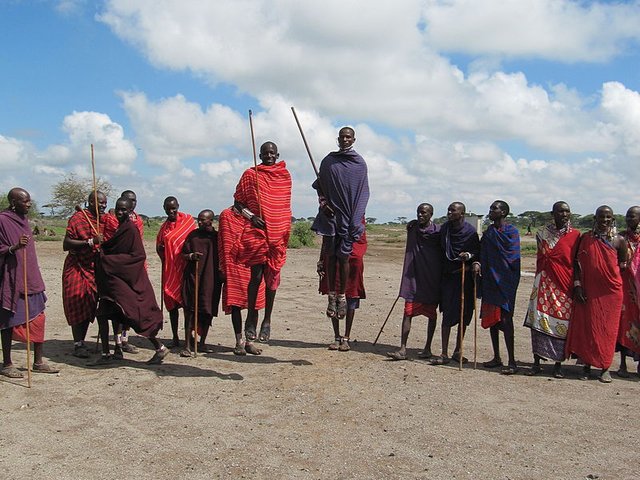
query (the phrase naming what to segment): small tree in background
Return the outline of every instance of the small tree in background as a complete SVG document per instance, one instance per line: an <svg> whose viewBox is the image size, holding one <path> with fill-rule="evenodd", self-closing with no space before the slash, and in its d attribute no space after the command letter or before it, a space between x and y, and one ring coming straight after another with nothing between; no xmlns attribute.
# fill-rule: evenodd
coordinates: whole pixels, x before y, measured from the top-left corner
<svg viewBox="0 0 640 480"><path fill-rule="evenodd" d="M84 205L89 195L93 190L93 184L92 179L79 178L76 174L70 173L63 178L63 180L54 185L52 191L52 201L50 204L56 207L60 215L67 217L74 213L76 205ZM111 196L113 189L112 185L107 181L101 178L97 178L96 182L98 190L104 193L107 197Z"/></svg>

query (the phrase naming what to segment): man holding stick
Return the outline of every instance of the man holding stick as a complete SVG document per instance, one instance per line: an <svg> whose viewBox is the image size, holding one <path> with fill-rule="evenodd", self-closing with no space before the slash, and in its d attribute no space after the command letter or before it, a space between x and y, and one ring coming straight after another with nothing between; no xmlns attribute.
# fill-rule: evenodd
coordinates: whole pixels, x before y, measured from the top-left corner
<svg viewBox="0 0 640 480"><path fill-rule="evenodd" d="M178 323L179 319L179 309L183 306L182 289L183 274L186 263L182 255L182 249L188 234L196 228L196 223L191 215L179 211L179 202L174 196L168 196L163 203L163 207L168 218L162 225L157 235L156 244L156 251L162 263L162 293L164 300L164 304L169 313L173 337L171 347L179 347Z"/></svg>
<svg viewBox="0 0 640 480"><path fill-rule="evenodd" d="M234 196L234 206L247 219L237 252L237 261L251 268L251 279L248 286L248 312L245 327L245 334L247 341L252 342L257 338L261 343L268 343L271 333L271 318L277 289L281 279L280 272L286 261L286 256L291 227L291 177L284 161L277 162L279 155L277 145L270 141L261 144L259 157L262 163L245 171L239 181ZM266 291L266 303L264 317L257 337L258 312L256 305L258 290L263 279Z"/></svg>
<svg viewBox="0 0 640 480"><path fill-rule="evenodd" d="M0 213L0 331L3 354L3 363L0 374L10 378L24 378L23 373L13 365L11 357L12 341L27 342L27 328L34 346L34 355L33 372L58 373L59 370L48 365L43 359L43 350L45 326L45 286L39 267L34 243L32 239L27 215L32 205L30 195L26 190L17 187L11 189L8 194L9 208ZM25 312L29 313L28 327Z"/></svg>
<svg viewBox="0 0 640 480"><path fill-rule="evenodd" d="M502 367L501 374L510 375L517 373L518 369L515 358L514 333L513 316L517 290L520 278L520 236L517 228L510 224L506 223L506 218L509 213L509 206L505 201L495 200L489 208L489 218L492 222L482 237L479 261L473 263L473 274L481 276L480 296L482 300L481 311L482 327L490 329L491 338L494 355L492 359L483 365L488 368L494 368L502 365L499 346L499 331L503 330L508 356L508 366Z"/></svg>
<svg viewBox="0 0 640 480"><path fill-rule="evenodd" d="M182 250L182 254L187 263L184 272L182 290L185 319L185 349L179 354L183 357L192 357L192 333L197 327L200 338L198 351L206 353L206 337L214 316L217 317L221 291L218 251L218 234L213 225L214 214L212 210L207 209L200 212L197 219L198 228L190 232L185 241ZM196 311L196 305L198 323L195 327Z"/></svg>
<svg viewBox="0 0 640 480"><path fill-rule="evenodd" d="M445 257L443 265L441 308L443 314L442 327L442 354L434 358L431 363L435 365L441 365L449 363L451 359L455 361L464 363L467 359L459 357L465 330L471 320L474 310L473 284L474 280L470 261L477 258L479 254L479 239L476 229L470 224L465 221L466 206L460 202L454 202L449 205L447 212L447 221L441 226L441 244ZM448 347L451 329L454 325L458 325L458 332L455 349L452 358L448 358Z"/></svg>
<svg viewBox="0 0 640 480"><path fill-rule="evenodd" d="M89 351L84 342L90 324L95 318L98 299L95 278L95 257L102 239L103 224L98 217L103 217L107 203L107 199L103 192L91 192L87 199L88 208L82 210L78 205L76 213L69 219L63 243L63 250L69 252L65 260L62 277L62 294L63 306L67 323L71 326L74 343L73 355L79 358L89 358ZM96 207L96 197L99 203Z"/></svg>
<svg viewBox="0 0 640 480"><path fill-rule="evenodd" d="M328 154L321 162L318 177L312 186L317 191L319 200L319 211L311 228L318 234L323 236L323 249L327 259L326 268L328 287L328 303L326 314L331 319L343 319L347 314L348 306L345 292L349 276L349 258L353 250L353 246L365 233L364 216L369 197L368 173L365 161L353 148L356 139L354 130L350 127L344 127L339 130L338 139L339 150ZM345 337L340 341L348 343L349 339Z"/></svg>

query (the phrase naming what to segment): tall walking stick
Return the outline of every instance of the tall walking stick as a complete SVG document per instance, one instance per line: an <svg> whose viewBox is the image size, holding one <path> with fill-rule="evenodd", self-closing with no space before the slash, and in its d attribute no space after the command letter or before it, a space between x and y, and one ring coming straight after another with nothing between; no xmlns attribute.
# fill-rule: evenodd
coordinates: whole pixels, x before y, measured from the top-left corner
<svg viewBox="0 0 640 480"><path fill-rule="evenodd" d="M256 177L256 191L257 195L259 215L263 219L262 214L261 205L262 205L260 192L259 181L258 169L257 162L256 147L254 134L254 130L252 118L252 112L253 111L249 110L249 117L251 136L252 145L253 153L254 169Z"/></svg>
<svg viewBox="0 0 640 480"><path fill-rule="evenodd" d="M461 304L460 313L459 336L459 370L462 371L463 357L463 350L464 328L464 324L465 290L464 291L465 283L465 275L466 265L463 259L461 270Z"/></svg>
<svg viewBox="0 0 640 480"><path fill-rule="evenodd" d="M395 300L384 322L383 323L377 336L373 343L374 347L375 346L379 338L382 333L385 326L392 313L395 306L400 297L400 295L398 295Z"/></svg>
<svg viewBox="0 0 640 480"><path fill-rule="evenodd" d="M91 153L92 177L93 183L94 205L95 209L96 221L96 236L100 230L99 210L98 197L96 175L95 161L94 152L94 146L92 143L90 147ZM100 335L99 333L96 339L96 353L99 351ZM86 212L85 215L86 218Z"/></svg>
<svg viewBox="0 0 640 480"><path fill-rule="evenodd" d="M327 192L323 187L320 180L319 171L316 165L307 142L306 138L301 125L298 118L294 107L292 105L291 109L296 123L301 135L306 150L315 173L319 188L319 192L326 198L327 202L326 207L331 215L334 211L330 203L330 200L327 196Z"/></svg>
<svg viewBox="0 0 640 480"><path fill-rule="evenodd" d="M474 291L473 295L474 303L474 370L477 366L477 325L478 321L477 306L477 274L474 273Z"/></svg>
<svg viewBox="0 0 640 480"><path fill-rule="evenodd" d="M30 336L29 313L28 293L27 278L27 258L26 245L23 249L23 273L25 313L25 318L26 320L25 325L26 329L27 353L27 368L28 388L31 388L31 371L30 348Z"/></svg>
<svg viewBox="0 0 640 480"><path fill-rule="evenodd" d="M98 198L97 184L96 175L95 161L94 154L94 146L95 145L91 144L91 155L92 167L93 187L94 199L96 219L97 230L99 233L100 229L99 209Z"/></svg>
<svg viewBox="0 0 640 480"><path fill-rule="evenodd" d="M195 275L194 314L194 355L197 356L198 350L198 316L199 318L198 311L199 285L199 261L200 260L196 259L195 264Z"/></svg>

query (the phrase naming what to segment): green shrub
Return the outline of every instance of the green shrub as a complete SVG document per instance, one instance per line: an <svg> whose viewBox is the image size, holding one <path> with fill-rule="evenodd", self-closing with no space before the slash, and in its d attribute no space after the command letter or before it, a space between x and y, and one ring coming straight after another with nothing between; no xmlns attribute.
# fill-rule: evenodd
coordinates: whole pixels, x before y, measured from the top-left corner
<svg viewBox="0 0 640 480"><path fill-rule="evenodd" d="M310 247L315 245L315 233L311 229L311 222L305 221L298 221L293 224L288 244L288 248L293 248Z"/></svg>

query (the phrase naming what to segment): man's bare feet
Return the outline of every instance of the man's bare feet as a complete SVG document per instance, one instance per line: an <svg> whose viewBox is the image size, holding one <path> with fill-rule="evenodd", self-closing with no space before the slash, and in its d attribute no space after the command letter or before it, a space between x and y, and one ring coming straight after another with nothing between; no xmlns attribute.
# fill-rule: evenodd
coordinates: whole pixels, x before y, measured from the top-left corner
<svg viewBox="0 0 640 480"><path fill-rule="evenodd" d="M245 349L247 353L254 355L261 355L262 351L262 349L258 348L255 344L251 342L247 342L245 345Z"/></svg>

